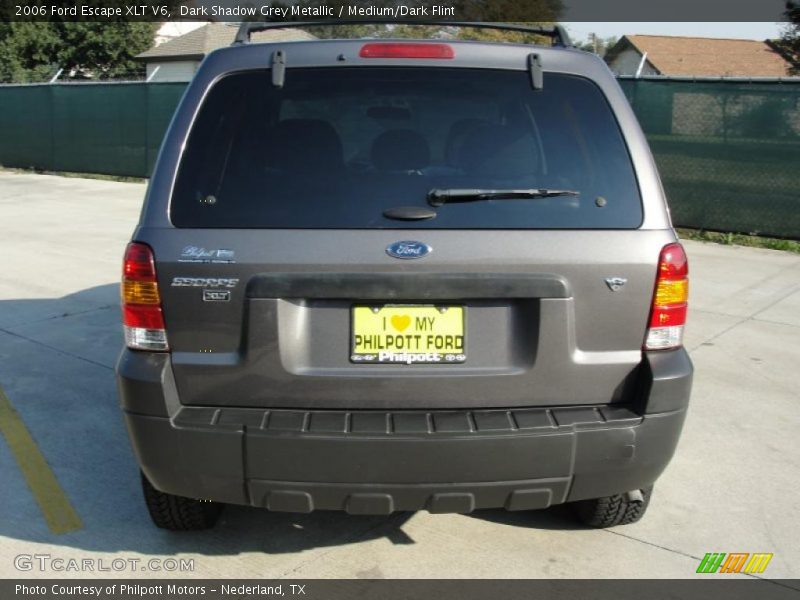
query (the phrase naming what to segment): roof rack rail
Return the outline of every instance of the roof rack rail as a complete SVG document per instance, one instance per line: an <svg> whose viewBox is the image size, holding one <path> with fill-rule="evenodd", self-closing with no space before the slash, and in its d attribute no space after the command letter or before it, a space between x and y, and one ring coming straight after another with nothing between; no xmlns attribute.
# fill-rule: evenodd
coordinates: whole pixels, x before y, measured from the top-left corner
<svg viewBox="0 0 800 600"><path fill-rule="evenodd" d="M368 24L390 25L390 24L462 27L511 31L529 33L550 37L554 46L570 47L573 45L568 34L562 25L555 25L551 27L530 26L512 23L489 22L450 21L407 19L403 20L359 19L342 19L340 20L328 20L252 22L243 22L238 31L233 44L242 44L249 43L251 34L256 32L274 29L299 28L317 26L355 25Z"/></svg>

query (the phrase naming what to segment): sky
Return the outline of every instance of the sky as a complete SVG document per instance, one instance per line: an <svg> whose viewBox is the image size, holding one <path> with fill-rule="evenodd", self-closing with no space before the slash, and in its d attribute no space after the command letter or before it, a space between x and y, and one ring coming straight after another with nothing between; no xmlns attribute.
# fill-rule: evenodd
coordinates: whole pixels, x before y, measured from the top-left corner
<svg viewBox="0 0 800 600"><path fill-rule="evenodd" d="M754 39L759 40L770 39L779 37L783 27L782 23L759 22L604 22L565 22L564 24L574 41L582 41L588 38L589 33L593 32L603 39L612 36L620 37L626 34L668 35L725 38Z"/></svg>

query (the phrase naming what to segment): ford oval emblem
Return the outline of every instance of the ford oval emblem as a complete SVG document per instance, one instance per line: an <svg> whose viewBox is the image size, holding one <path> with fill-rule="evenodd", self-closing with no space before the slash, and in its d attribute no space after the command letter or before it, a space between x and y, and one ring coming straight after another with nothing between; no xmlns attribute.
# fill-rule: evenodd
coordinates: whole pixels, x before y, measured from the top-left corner
<svg viewBox="0 0 800 600"><path fill-rule="evenodd" d="M427 244L417 241L399 241L389 245L386 249L386 253L394 258L403 259L416 259L424 257L432 252L432 248Z"/></svg>

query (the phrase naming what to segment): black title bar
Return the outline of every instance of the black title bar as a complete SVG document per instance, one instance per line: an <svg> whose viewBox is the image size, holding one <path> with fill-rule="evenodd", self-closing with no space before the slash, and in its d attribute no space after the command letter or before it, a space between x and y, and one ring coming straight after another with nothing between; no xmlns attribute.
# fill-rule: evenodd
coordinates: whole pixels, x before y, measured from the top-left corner
<svg viewBox="0 0 800 600"><path fill-rule="evenodd" d="M272 0L196 0L189 2L174 0L147 1L143 0L78 0L63 2L4 0L0 3L0 21L91 21L110 22L129 21L210 20L223 22L376 19L421 19L441 21L458 21L555 22L559 21L596 22L618 21L627 22L774 22L788 20L788 4L797 0L600 0L489 0L289 0L283 3Z"/></svg>

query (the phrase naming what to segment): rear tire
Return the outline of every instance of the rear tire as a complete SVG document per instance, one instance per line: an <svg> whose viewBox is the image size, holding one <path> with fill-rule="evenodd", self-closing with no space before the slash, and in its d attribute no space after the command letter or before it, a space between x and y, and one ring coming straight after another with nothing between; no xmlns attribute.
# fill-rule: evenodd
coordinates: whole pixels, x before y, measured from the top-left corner
<svg viewBox="0 0 800 600"><path fill-rule="evenodd" d="M632 502L627 499L627 494L618 494L594 499L579 501L572 504L575 513L579 521L586 525L596 528L603 528L634 523L642 518L648 507L653 489L652 485L648 488L641 490L643 498L642 502Z"/></svg>
<svg viewBox="0 0 800 600"><path fill-rule="evenodd" d="M223 508L222 504L183 497L156 490L142 472L141 479L144 498L153 523L160 528L175 531L193 531L209 529L214 526Z"/></svg>

